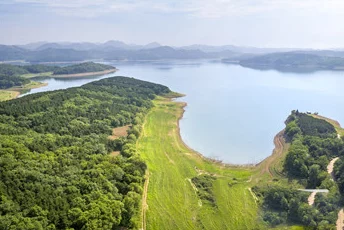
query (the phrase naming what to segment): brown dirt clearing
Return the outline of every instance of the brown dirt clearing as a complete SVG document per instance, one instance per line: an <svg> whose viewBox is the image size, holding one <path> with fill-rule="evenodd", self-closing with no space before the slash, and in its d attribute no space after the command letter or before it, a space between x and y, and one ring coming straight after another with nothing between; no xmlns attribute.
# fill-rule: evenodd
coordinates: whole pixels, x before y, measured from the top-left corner
<svg viewBox="0 0 344 230"><path fill-rule="evenodd" d="M113 140L116 139L120 137L124 137L128 135L128 131L130 127L130 125L128 125L126 126L118 127L113 129L112 134L110 137L109 135L109 139Z"/></svg>

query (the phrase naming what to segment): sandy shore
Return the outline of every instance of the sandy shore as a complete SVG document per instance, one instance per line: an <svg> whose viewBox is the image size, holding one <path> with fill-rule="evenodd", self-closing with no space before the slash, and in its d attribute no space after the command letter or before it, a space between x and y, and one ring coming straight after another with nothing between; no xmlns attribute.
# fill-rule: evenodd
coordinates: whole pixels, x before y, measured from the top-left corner
<svg viewBox="0 0 344 230"><path fill-rule="evenodd" d="M181 113L179 115L178 113L177 131L179 138L182 144L188 149L190 153L193 153L197 155L203 159L219 165L223 167L246 168L253 168L257 166L254 164L239 164L225 163L220 160L213 159L209 157L204 156L203 154L195 150L189 146L185 143L181 136L180 127L180 120L183 119L183 116L185 112L185 108L187 105L187 103L186 102L182 102L174 101L176 103L180 104L180 106L182 109ZM173 98L168 98L172 101L173 101Z"/></svg>
<svg viewBox="0 0 344 230"><path fill-rule="evenodd" d="M112 70L108 70L96 72L90 72L74 74L69 74L57 75L53 75L50 77L55 78L76 78L81 77L96 76L103 75L115 72L119 69L110 69Z"/></svg>
<svg viewBox="0 0 344 230"><path fill-rule="evenodd" d="M46 86L49 84L47 83L43 83L39 82L39 83L30 85L30 83L25 87L15 87L7 89L1 90L0 91L4 92L8 92L12 94L11 96L12 97L6 100L10 100L18 98L21 95L22 91L29 90Z"/></svg>

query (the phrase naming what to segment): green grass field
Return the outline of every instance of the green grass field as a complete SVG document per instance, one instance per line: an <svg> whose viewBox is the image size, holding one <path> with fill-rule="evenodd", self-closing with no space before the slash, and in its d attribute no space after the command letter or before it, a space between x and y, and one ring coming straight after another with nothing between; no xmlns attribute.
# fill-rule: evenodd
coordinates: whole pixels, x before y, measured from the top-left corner
<svg viewBox="0 0 344 230"><path fill-rule="evenodd" d="M138 143L138 150L141 155L148 165L149 172L149 180L147 202L148 208L146 212L146 229L256 229L259 227L258 212L258 207L249 189L250 185L249 180L251 177L253 170L249 168L245 168L235 167L229 168L217 163L214 163L202 157L184 145L179 135L178 120L181 116L183 112L183 104L170 101L166 99L159 98L155 100L155 106L147 116L143 131ZM217 207L212 206L199 200L197 194L190 181L190 179L200 174L211 174L217 178L214 183L213 190L216 200Z"/></svg>
<svg viewBox="0 0 344 230"><path fill-rule="evenodd" d="M19 87L15 87L4 90L0 90L0 101L4 101L13 99L17 97L22 93L24 93L30 90L31 89L42 87L47 85L46 83L31 81L31 82L23 86Z"/></svg>
<svg viewBox="0 0 344 230"><path fill-rule="evenodd" d="M19 92L7 90L0 90L0 101L3 101L10 100L18 96L19 94Z"/></svg>

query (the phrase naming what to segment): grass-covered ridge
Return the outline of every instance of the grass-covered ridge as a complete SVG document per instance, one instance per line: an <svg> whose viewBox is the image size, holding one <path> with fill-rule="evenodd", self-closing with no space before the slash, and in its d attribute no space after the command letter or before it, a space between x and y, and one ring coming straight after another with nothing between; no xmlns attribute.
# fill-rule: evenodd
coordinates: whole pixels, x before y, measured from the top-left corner
<svg viewBox="0 0 344 230"><path fill-rule="evenodd" d="M116 77L95 82L76 88L36 94L10 101L0 102L0 229L115 229L120 226L128 228L138 228L140 221L140 204L146 164L136 152L135 143L140 131L141 124L144 116L153 105L152 100L155 96L171 92L167 87L134 79L122 77ZM107 138L112 134L112 128L122 126L132 124L127 137L112 139ZM120 151L122 155L114 157L108 154L114 151Z"/></svg>

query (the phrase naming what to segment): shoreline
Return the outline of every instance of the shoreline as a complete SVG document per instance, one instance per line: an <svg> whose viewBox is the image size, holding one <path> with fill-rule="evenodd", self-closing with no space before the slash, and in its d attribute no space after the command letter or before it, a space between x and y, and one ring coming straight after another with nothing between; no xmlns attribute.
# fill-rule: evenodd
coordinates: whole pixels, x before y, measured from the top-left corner
<svg viewBox="0 0 344 230"><path fill-rule="evenodd" d="M193 153L202 159L213 163L223 167L234 168L249 168L253 169L258 167L258 165L262 163L269 158L272 154L260 162L256 164L239 164L225 163L220 160L213 159L204 155L201 153L195 150L186 144L182 138L180 130L180 121L183 117L185 112L185 107L188 105L186 104L188 103L184 102L173 101L173 102L181 105L182 112L179 115L177 123L177 132L178 136L181 141L182 144L192 153ZM172 102L172 98L167 98L170 99Z"/></svg>
<svg viewBox="0 0 344 230"><path fill-rule="evenodd" d="M76 78L81 77L98 76L103 75L116 72L119 70L115 68L115 69L106 70L102 71L94 72L88 72L84 73L70 74L53 75L50 76L50 78Z"/></svg>
<svg viewBox="0 0 344 230"><path fill-rule="evenodd" d="M44 83L40 82L30 81L32 82L26 85L27 86L19 87L14 87L6 89L0 90L0 92L4 92L13 93L12 97L4 101L12 100L18 98L24 93L26 93L22 91L24 91L39 88L44 87L48 85L48 83ZM31 83L34 82L33 84Z"/></svg>

